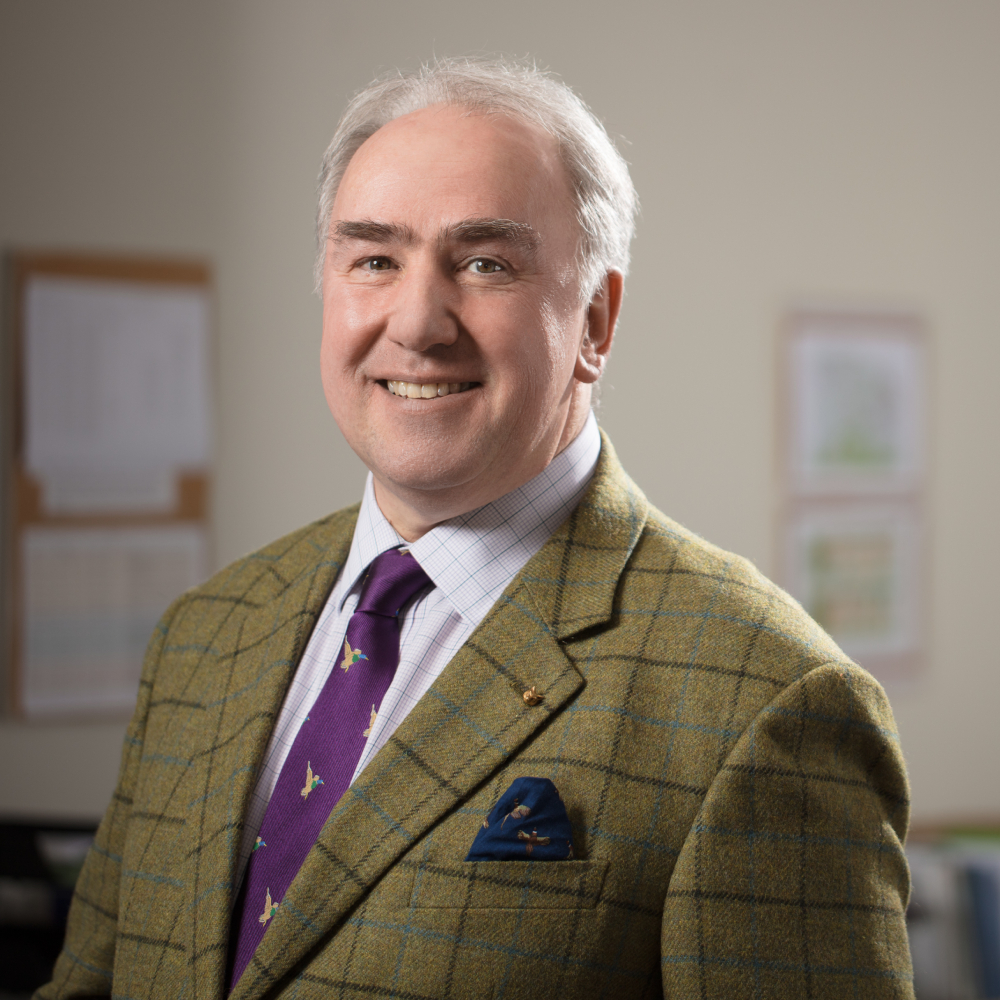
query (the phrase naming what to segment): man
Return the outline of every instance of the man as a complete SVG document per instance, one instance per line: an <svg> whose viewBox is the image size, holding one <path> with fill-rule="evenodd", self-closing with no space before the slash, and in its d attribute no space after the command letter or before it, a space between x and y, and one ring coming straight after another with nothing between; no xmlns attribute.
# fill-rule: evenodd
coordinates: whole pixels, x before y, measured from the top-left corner
<svg viewBox="0 0 1000 1000"><path fill-rule="evenodd" d="M363 501L238 562L173 604L152 639L117 790L78 885L66 945L43 997L266 997L912 997L905 927L907 783L885 694L794 603L743 560L713 547L651 508L597 430L589 402L610 350L621 304L635 201L626 168L598 124L569 90L535 70L497 63L443 61L412 76L383 79L353 100L327 153L321 180L322 375L329 405L344 435L371 471Z"/></svg>

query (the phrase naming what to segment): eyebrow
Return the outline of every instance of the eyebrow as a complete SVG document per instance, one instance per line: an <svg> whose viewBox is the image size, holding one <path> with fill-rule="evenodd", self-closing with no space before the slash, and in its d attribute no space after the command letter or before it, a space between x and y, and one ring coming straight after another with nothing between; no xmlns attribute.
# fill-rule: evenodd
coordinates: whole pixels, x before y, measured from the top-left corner
<svg viewBox="0 0 1000 1000"><path fill-rule="evenodd" d="M384 223L369 219L356 221L338 221L335 226L335 241L339 243L353 240L383 244L394 242L409 244L416 243L416 237L412 230L408 227L392 223Z"/></svg>
<svg viewBox="0 0 1000 1000"><path fill-rule="evenodd" d="M470 218L446 227L440 233L439 242L446 243L452 241L467 245L492 242L511 245L531 256L536 253L541 241L539 234L528 224L500 218ZM417 236L408 226L366 219L353 221L341 220L335 224L333 238L337 243L359 241L380 244L398 243L412 245L418 242Z"/></svg>
<svg viewBox="0 0 1000 1000"><path fill-rule="evenodd" d="M472 244L488 242L497 242L509 244L531 255L536 253L541 241L539 234L528 224L507 219L491 218L472 218L445 228L442 236L443 242L451 239L464 244Z"/></svg>

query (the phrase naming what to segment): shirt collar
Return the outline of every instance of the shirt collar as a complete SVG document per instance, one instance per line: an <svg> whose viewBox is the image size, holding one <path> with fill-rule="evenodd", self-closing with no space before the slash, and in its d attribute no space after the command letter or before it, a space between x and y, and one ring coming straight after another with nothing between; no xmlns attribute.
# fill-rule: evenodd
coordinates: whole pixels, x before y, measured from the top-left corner
<svg viewBox="0 0 1000 1000"><path fill-rule="evenodd" d="M538 476L489 504L439 524L408 547L426 573L463 618L478 624L500 596L509 582L578 504L596 468L602 444L596 418L591 410L581 432ZM338 584L337 605L340 609L371 562L384 551L407 544L383 515L375 498L373 478L369 472L350 552Z"/></svg>

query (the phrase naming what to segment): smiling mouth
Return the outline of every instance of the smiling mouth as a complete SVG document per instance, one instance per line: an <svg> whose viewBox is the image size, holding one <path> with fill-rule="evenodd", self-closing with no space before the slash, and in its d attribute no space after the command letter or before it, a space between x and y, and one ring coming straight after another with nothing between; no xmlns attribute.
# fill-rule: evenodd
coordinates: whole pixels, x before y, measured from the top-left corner
<svg viewBox="0 0 1000 1000"><path fill-rule="evenodd" d="M464 392L470 388L479 384L475 382L450 383L442 382L419 383L396 380L386 380L384 384L389 392L397 396L413 399L431 399Z"/></svg>

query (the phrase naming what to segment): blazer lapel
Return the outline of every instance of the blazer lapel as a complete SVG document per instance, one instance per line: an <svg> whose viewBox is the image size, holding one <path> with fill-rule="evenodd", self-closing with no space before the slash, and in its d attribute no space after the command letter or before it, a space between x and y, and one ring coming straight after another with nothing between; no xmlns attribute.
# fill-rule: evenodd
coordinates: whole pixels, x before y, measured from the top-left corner
<svg viewBox="0 0 1000 1000"><path fill-rule="evenodd" d="M288 891L271 926L232 995L232 1000L253 1000L289 973L334 928L378 881L434 824L453 810L573 698L585 682L561 648L559 641L582 629L600 625L612 618L617 581L645 524L648 502L621 469L610 443L605 436L597 472L581 504L532 559L336 807ZM538 705L527 704L523 693L533 687L543 696Z"/></svg>
<svg viewBox="0 0 1000 1000"><path fill-rule="evenodd" d="M192 764L198 767L198 779L188 808L190 949L194 991L197 1000L213 1000L223 995L233 884L245 813L269 737L291 677L349 549L357 511L353 507L252 557L234 576L218 576L201 590L206 601L233 603L223 625L214 632L198 667L208 679L209 695L193 747Z"/></svg>
<svg viewBox="0 0 1000 1000"><path fill-rule="evenodd" d="M603 431L601 456L590 487L575 510L547 542L545 547L524 568L519 578L530 593L548 630L560 641L584 630L604 624L613 618L615 597L620 577L647 522L649 503L644 494L625 472L608 437Z"/></svg>

